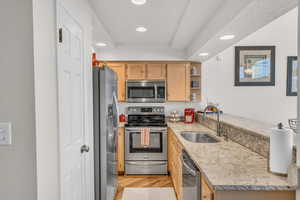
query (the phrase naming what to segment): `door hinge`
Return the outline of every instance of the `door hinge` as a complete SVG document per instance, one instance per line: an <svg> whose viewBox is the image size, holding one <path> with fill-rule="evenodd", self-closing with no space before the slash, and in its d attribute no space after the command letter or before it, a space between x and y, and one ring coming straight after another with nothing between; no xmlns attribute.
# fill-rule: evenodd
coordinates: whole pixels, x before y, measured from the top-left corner
<svg viewBox="0 0 300 200"><path fill-rule="evenodd" d="M59 28L59 43L62 43L63 41L63 37L62 28Z"/></svg>

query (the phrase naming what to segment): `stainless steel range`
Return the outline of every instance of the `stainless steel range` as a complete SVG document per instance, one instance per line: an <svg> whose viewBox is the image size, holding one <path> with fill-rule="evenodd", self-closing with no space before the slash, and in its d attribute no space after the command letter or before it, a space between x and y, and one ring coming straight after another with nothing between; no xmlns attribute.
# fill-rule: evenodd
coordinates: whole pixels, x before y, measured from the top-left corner
<svg viewBox="0 0 300 200"><path fill-rule="evenodd" d="M167 125L165 121L165 112L164 107L128 107L127 110L128 118L128 122L125 126L125 173L129 175L132 174L167 174ZM149 130L149 143L146 147L141 144L142 131L145 128Z"/></svg>

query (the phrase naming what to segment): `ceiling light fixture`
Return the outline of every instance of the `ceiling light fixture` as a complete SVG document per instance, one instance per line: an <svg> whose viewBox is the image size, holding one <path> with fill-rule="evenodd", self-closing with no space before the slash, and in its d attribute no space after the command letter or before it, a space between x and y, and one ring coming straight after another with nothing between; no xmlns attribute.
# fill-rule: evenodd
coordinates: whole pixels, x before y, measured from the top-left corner
<svg viewBox="0 0 300 200"><path fill-rule="evenodd" d="M199 56L204 56L202 57L207 56L210 54L208 53L202 52L204 53L200 53Z"/></svg>
<svg viewBox="0 0 300 200"><path fill-rule="evenodd" d="M131 0L132 3L136 5L144 5L145 4L147 0Z"/></svg>
<svg viewBox="0 0 300 200"><path fill-rule="evenodd" d="M224 35L220 37L220 40L230 40L236 37L234 36L236 35Z"/></svg>
<svg viewBox="0 0 300 200"><path fill-rule="evenodd" d="M105 43L100 42L95 45L101 47L106 47L108 45Z"/></svg>
<svg viewBox="0 0 300 200"><path fill-rule="evenodd" d="M147 30L147 28L143 27L137 27L136 30L138 32L146 32Z"/></svg>

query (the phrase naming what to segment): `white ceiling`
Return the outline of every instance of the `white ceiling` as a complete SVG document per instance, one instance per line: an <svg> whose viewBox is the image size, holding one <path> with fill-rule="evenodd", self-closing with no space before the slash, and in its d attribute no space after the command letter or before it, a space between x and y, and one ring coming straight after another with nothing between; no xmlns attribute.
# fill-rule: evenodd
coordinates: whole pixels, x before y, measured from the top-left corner
<svg viewBox="0 0 300 200"><path fill-rule="evenodd" d="M95 12L95 21L94 42L104 42L108 44L107 49L102 51L110 51L119 47L125 50L125 47L139 47L140 51L158 48L180 51L185 55L185 59L196 60L205 60L248 35L297 6L297 0L147 0L146 4L141 6L137 6L131 3L131 0L89 0ZM223 34L235 34L237 37L233 40L224 42L217 39ZM144 33L139 33L134 30L138 26L144 26L149 30ZM203 58L198 57L199 52L209 52L210 56Z"/></svg>
<svg viewBox="0 0 300 200"><path fill-rule="evenodd" d="M152 0L148 0L147 4L142 6L133 5L130 0L92 0L94 3L96 12L99 17L114 41L118 45L137 45L141 46L145 45L160 46L164 46L169 45L171 38L176 30L182 14L184 13L186 7L190 0ZM148 33L139 33L135 31L137 26L144 26L148 29Z"/></svg>

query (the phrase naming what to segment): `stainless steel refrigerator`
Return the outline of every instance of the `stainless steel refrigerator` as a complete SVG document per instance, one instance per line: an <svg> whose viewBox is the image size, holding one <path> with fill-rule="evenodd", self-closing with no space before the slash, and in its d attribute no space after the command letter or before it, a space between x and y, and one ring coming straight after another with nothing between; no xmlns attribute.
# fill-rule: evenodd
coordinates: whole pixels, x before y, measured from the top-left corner
<svg viewBox="0 0 300 200"><path fill-rule="evenodd" d="M115 73L108 66L103 68L93 68L93 90L94 112L94 146L95 178L95 200L114 200L117 188L117 170L116 151L117 145L118 123L118 103L116 95L117 93L117 78Z"/></svg>

